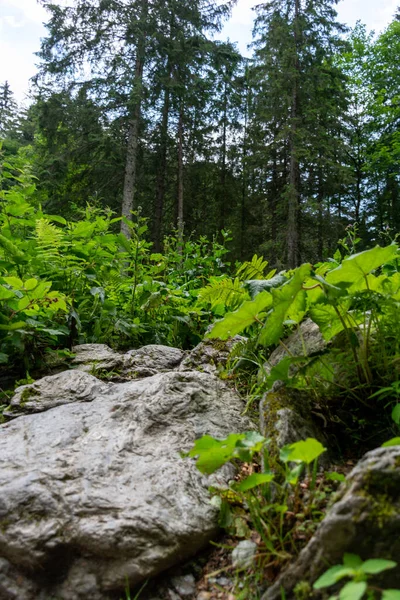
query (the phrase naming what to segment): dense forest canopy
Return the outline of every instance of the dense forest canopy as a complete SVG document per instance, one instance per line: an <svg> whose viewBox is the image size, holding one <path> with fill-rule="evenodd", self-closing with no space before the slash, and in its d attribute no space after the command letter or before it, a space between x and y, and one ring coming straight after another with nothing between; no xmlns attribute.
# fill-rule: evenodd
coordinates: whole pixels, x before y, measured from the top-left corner
<svg viewBox="0 0 400 600"><path fill-rule="evenodd" d="M108 208L130 220L134 210L149 219L149 238L157 252L162 251L164 236L176 230L189 235L210 237L228 229L234 235L230 248L233 258L248 259L255 253L262 254L274 268L294 267L305 261L319 261L334 253L337 239L343 237L347 226L356 224L362 243L366 246L399 229L399 162L398 101L400 45L400 23L396 17L383 33L374 37L360 22L351 32L337 21L336 0L271 0L256 7L251 58L241 56L234 44L215 39L235 2L206 0L81 0L64 7L47 0L39 0L48 11L47 36L42 41L30 108L19 110L7 81L0 86L0 132L4 160L23 155L36 179L36 197L46 211L73 219L88 203L97 208ZM122 231L129 237L129 227L123 220Z"/></svg>

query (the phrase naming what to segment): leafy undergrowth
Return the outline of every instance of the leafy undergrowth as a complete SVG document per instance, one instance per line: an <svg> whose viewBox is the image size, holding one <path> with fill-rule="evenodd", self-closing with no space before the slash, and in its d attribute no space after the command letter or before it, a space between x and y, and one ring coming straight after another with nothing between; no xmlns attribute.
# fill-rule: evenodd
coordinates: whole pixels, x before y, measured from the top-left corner
<svg viewBox="0 0 400 600"><path fill-rule="evenodd" d="M227 461L245 465L246 476L240 481L232 482L227 490L211 489L221 510L221 524L229 534L237 539L257 540L257 550L251 568L245 570L229 590L238 599L257 599L268 584L274 581L284 567L297 556L317 528L347 471L347 466L354 463L364 452L379 446L393 436L392 444L400 444L400 352L400 256L397 244L342 256L337 252L333 260L314 266L306 264L292 271L248 284L252 299L245 299L214 326L208 337L223 339L245 333L248 339L240 342L232 354L230 368L223 376L246 397L248 411L277 383L309 396L312 413L318 414L332 453L342 466L323 473L318 471L318 457L325 450L317 440L307 439L281 449L277 456L274 441L254 434L232 434L225 440L214 440L207 436L197 441L189 455L197 458L197 465L201 472L211 473ZM309 319L320 332L323 345L316 351L309 351L302 332L302 323ZM302 347L293 354L284 339L296 331ZM344 590L359 590L361 599L368 588L364 580L357 579ZM273 350L279 347L284 349L280 362L269 367L267 359ZM313 589L310 584L307 590L297 590L301 597L309 597Z"/></svg>

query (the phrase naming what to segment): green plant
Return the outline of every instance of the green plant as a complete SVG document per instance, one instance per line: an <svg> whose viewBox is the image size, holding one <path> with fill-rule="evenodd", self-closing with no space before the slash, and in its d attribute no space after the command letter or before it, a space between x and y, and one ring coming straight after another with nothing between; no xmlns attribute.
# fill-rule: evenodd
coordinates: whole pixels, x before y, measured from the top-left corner
<svg viewBox="0 0 400 600"><path fill-rule="evenodd" d="M377 559L371 559L364 561L358 556L353 554L345 554L343 558L343 564L334 566L327 570L314 584L314 589L318 590L333 586L345 578L349 578L351 580L345 584L338 593L331 597L332 600L360 600L367 595L369 600L372 600L378 596L384 600L400 600L400 590L390 589L384 590L377 586L371 584L369 580L374 576L397 567L397 563L391 560Z"/></svg>
<svg viewBox="0 0 400 600"><path fill-rule="evenodd" d="M148 343L160 343L182 347L191 347L199 342L213 317L212 309L198 305L198 291L213 278L219 278L228 266L224 261L230 236L229 232L223 232L223 243L202 237L198 240L180 240L176 235L165 239L165 254L153 254L147 236L148 224L139 211L132 215L132 220L125 223L130 232L130 239L116 232L122 219L114 217L112 211L88 204L85 209L77 210L76 220L68 221L61 216L46 214L36 199L35 181L30 174L30 166L19 157L3 163L0 173L0 201L2 208L0 215L0 363L19 371L19 377L42 366L49 348L56 350L82 343L105 343L117 348L135 347Z"/></svg>
<svg viewBox="0 0 400 600"><path fill-rule="evenodd" d="M317 440L310 438L282 448L278 462L268 451L269 441L253 431L243 434L233 434L222 440L217 440L209 436L205 436L197 440L187 456L197 459L195 464L202 473L211 474L228 462L236 463L239 468L243 464L264 464L265 468L252 473L239 481L232 482L229 488L224 490L211 488L214 495L214 502L220 509L220 524L232 533L241 537L253 527L260 536L264 545L259 555L262 561L275 560L282 563L289 559L292 553L296 553L296 535L308 539L312 529L311 524L320 520L319 504L325 501L325 495L315 488L318 459L326 449ZM307 501L304 495L304 487L300 486L300 478L305 468L308 493Z"/></svg>
<svg viewBox="0 0 400 600"><path fill-rule="evenodd" d="M399 372L398 365L400 326L400 274L398 269L399 253L396 243L383 248L377 247L360 253L347 256L340 262L340 257L335 255L335 260L314 266L306 264L286 274L285 279L269 289L259 289L252 300L246 300L235 310L227 313L222 320L216 322L208 337L226 339L233 335L245 332L250 338L254 355L269 352L280 345L285 351L282 362L263 375L258 394L270 388L277 379L295 387L311 388L321 398L333 397L337 403L355 406L354 417L362 427L366 413L373 411L377 404L370 401L388 393L395 397ZM293 356L282 340L295 329L302 340L301 324L308 317L318 326L327 346L327 350L309 355L303 339L303 352ZM400 409L395 407L392 416L398 422ZM351 251L357 240L352 233L353 245L347 248Z"/></svg>

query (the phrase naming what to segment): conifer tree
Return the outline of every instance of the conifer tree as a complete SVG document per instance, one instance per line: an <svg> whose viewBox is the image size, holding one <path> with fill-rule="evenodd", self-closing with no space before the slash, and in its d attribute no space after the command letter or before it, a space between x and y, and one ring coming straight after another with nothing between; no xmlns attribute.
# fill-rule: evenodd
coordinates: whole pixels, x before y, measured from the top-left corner
<svg viewBox="0 0 400 600"><path fill-rule="evenodd" d="M333 164L333 158L336 153L333 136L340 128L340 109L345 103L344 92L339 69L333 64L333 56L342 44L340 34L344 29L337 23L335 7L337 0L271 0L257 7L255 34L256 59L253 71L253 87L262 86L263 94L256 95L252 126L258 138L256 151L268 166L265 184L269 207L271 236L276 245L280 236L285 238L286 263L293 268L302 260L323 251L322 223L319 228L319 247L305 252L304 234L305 224L310 215L318 211L321 224L325 211L324 204L327 198L333 195L333 184L337 179L337 173L326 167L324 157L332 158L327 163ZM277 234L277 212L284 223L284 233ZM265 154L262 150L262 145L268 150Z"/></svg>

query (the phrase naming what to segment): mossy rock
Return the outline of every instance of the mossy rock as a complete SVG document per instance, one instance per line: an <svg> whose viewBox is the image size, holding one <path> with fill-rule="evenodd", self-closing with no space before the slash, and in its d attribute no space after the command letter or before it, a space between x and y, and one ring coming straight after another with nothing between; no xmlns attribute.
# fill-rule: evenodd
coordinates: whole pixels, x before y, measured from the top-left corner
<svg viewBox="0 0 400 600"><path fill-rule="evenodd" d="M294 591L300 582L307 581L311 584L330 566L341 563L344 553L353 553L358 555L364 560L371 558L380 558L392 560L398 563L400 555L400 446L380 448L366 454L350 474L342 487L336 503L331 507L316 533L295 562L291 564L281 577L265 594L262 600L280 600L282 587L285 591L287 600L296 600ZM400 588L400 569L396 568L385 572L383 576L373 581L376 585L394 589ZM313 599L321 597L314 592Z"/></svg>

